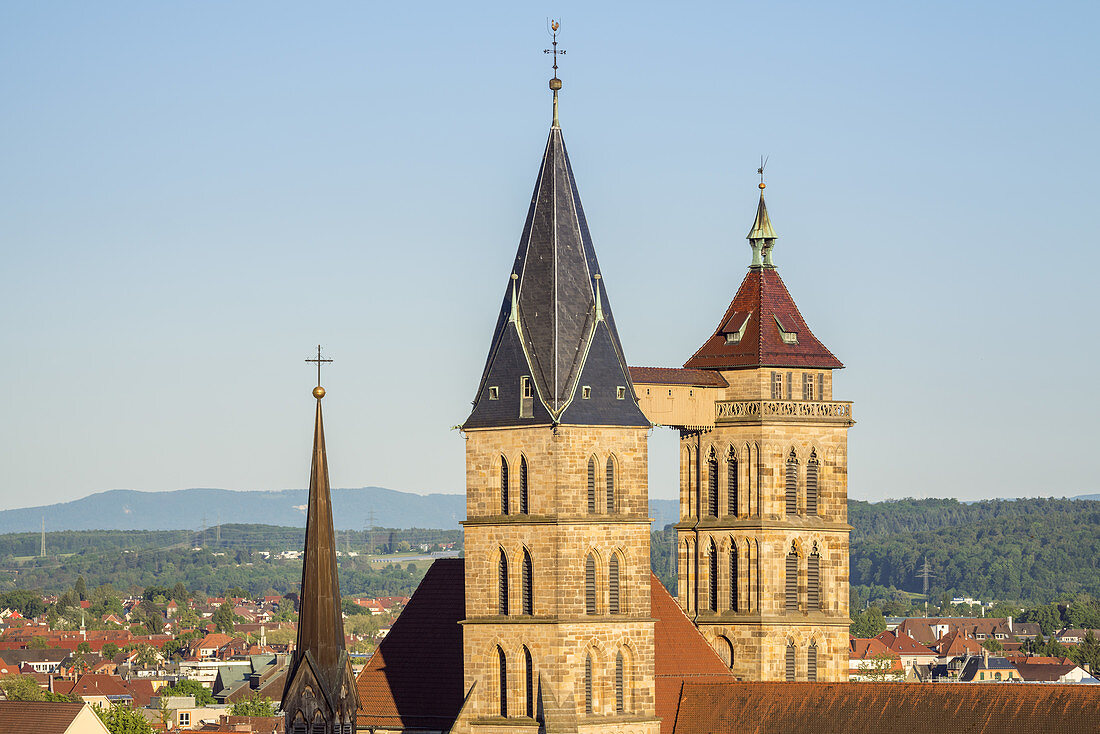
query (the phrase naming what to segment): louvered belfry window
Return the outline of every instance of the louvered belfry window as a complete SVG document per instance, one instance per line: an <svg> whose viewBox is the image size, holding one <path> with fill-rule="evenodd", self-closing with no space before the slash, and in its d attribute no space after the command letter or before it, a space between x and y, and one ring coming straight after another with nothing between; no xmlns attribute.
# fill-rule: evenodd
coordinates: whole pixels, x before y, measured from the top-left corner
<svg viewBox="0 0 1100 734"><path fill-rule="evenodd" d="M502 548L499 553L498 572L498 614L503 615L508 615L508 564L505 552Z"/></svg>
<svg viewBox="0 0 1100 734"><path fill-rule="evenodd" d="M621 714L625 712L625 691L624 686L625 668L622 652L617 653L615 665L615 689L616 713Z"/></svg>
<svg viewBox="0 0 1100 734"><path fill-rule="evenodd" d="M793 544L786 558L785 601L785 610L789 612L798 611L798 554Z"/></svg>
<svg viewBox="0 0 1100 734"><path fill-rule="evenodd" d="M793 448L786 462L785 489L785 510L787 515L796 515L798 506L797 495L798 462Z"/></svg>
<svg viewBox="0 0 1100 734"><path fill-rule="evenodd" d="M529 514L528 470L528 465L525 457L521 456L520 465L520 514Z"/></svg>
<svg viewBox="0 0 1100 734"><path fill-rule="evenodd" d="M609 563L609 614L617 614L621 613L620 598L620 567L618 554L611 555Z"/></svg>
<svg viewBox="0 0 1100 734"><path fill-rule="evenodd" d="M502 454L501 459L501 482L500 489L501 515L507 515L509 511L508 493L509 487L509 471L507 459Z"/></svg>
<svg viewBox="0 0 1100 734"><path fill-rule="evenodd" d="M585 567L585 598L586 614L593 615L597 614L596 599L596 568L595 557L590 553L586 556Z"/></svg>
<svg viewBox="0 0 1100 734"><path fill-rule="evenodd" d="M594 457L590 457L588 464L588 510L589 514L596 514L596 468Z"/></svg>
<svg viewBox="0 0 1100 734"><path fill-rule="evenodd" d="M708 566L709 578L708 580L709 590L708 608L713 612L718 612L718 571L719 567L717 549L712 541L709 548L709 562Z"/></svg>
<svg viewBox="0 0 1100 734"><path fill-rule="evenodd" d="M593 714L593 668L591 656L587 654L586 659L584 673L585 678L584 683L585 709L585 713L589 715Z"/></svg>
<svg viewBox="0 0 1100 734"><path fill-rule="evenodd" d="M507 663L505 654L499 646L497 647L498 663L499 701L499 713L501 717L508 717L507 700Z"/></svg>
<svg viewBox="0 0 1100 734"><path fill-rule="evenodd" d="M606 463L606 510L608 514L614 513L616 509L615 494L615 465L613 457L609 456Z"/></svg>
<svg viewBox="0 0 1100 734"><path fill-rule="evenodd" d="M818 611L821 604L820 560L818 549L815 547L808 560L807 571L807 606L809 611Z"/></svg>
<svg viewBox="0 0 1100 734"><path fill-rule="evenodd" d="M534 681L533 660L529 649L525 646L523 646L525 670L525 700L526 716L529 718L534 718L535 710L535 700Z"/></svg>
<svg viewBox="0 0 1100 734"><path fill-rule="evenodd" d="M813 451L807 463L806 474L806 513L809 515L818 515L818 486L819 464L815 450Z"/></svg>
<svg viewBox="0 0 1100 734"><path fill-rule="evenodd" d="M796 667L796 650L793 641L789 641L785 655L785 680L789 682L795 681Z"/></svg>
<svg viewBox="0 0 1100 734"><path fill-rule="evenodd" d="M817 681L817 648L816 641L812 641L808 648L807 657L807 681Z"/></svg>
<svg viewBox="0 0 1100 734"><path fill-rule="evenodd" d="M739 516L738 491L738 462L731 448L727 461L727 471L728 515L733 516Z"/></svg>
<svg viewBox="0 0 1100 734"><path fill-rule="evenodd" d="M738 552L736 542L731 547L729 559L730 608L733 611L739 611L739 600L738 596L739 588L739 583Z"/></svg>
<svg viewBox="0 0 1100 734"><path fill-rule="evenodd" d="M325 721L321 718L315 718L315 719L312 725L313 734L326 734L326 726Z"/></svg>
<svg viewBox="0 0 1100 734"><path fill-rule="evenodd" d="M527 615L533 615L533 574L532 561L528 550L524 548L522 572L522 614Z"/></svg>
<svg viewBox="0 0 1100 734"><path fill-rule="evenodd" d="M712 517L718 517L718 463L716 455L712 449L707 461L708 479L708 514Z"/></svg>

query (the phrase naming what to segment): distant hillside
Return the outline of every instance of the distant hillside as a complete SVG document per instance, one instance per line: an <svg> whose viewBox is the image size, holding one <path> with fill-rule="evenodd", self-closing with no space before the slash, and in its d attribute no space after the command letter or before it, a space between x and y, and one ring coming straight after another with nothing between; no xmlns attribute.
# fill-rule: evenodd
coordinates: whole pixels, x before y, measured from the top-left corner
<svg viewBox="0 0 1100 734"><path fill-rule="evenodd" d="M304 507L307 501L307 491L303 489L271 491L236 491L220 489L187 489L167 492L146 492L130 490L113 490L97 493L75 501L45 506L0 511L0 533L36 531L44 518L47 531L108 529L150 530L200 529L204 523L209 527L222 523L248 523L284 526L304 526ZM357 489L332 489L335 526L339 530L363 529L373 509L375 526L395 528L425 527L454 530L465 517L465 496L457 494L416 495L377 487L366 487Z"/></svg>
<svg viewBox="0 0 1100 734"><path fill-rule="evenodd" d="M932 570L930 594L970 595L977 598L1043 603L1080 593L1100 596L1100 502L1078 499L1026 499L986 501L968 504L942 499L906 500L876 503L849 502L851 581L853 585L894 587L913 592L922 590L918 570L926 557Z"/></svg>
<svg viewBox="0 0 1100 734"><path fill-rule="evenodd" d="M304 525L304 510L307 499L307 490L241 491L218 489L187 489L167 492L147 492L131 490L109 490L66 503L0 511L0 533L33 532L39 530L44 517L47 532L78 530L194 530L219 524L245 523L295 527ZM369 514L373 509L375 526L391 528L424 528L457 529L465 516L465 496L460 494L438 494L420 495L376 487L332 490L335 527L339 530L362 530L368 523ZM675 500L654 500L650 503L655 529L677 520L678 511Z"/></svg>

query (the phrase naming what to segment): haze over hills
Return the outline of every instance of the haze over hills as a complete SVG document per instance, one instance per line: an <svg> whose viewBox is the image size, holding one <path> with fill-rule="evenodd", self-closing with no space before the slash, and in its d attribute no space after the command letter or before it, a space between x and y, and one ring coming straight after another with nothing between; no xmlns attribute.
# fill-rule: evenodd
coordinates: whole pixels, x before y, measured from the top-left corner
<svg viewBox="0 0 1100 734"><path fill-rule="evenodd" d="M46 531L83 530L152 530L197 529L222 523L243 523L285 526L304 526L307 491L303 489L267 491L241 491L207 488L195 488L164 492L147 492L132 490L112 490L96 493L78 500L50 505L0 511L0 533L39 531L44 518ZM333 489L334 523L337 530L363 530L373 509L375 526L393 528L426 528L457 529L465 516L465 496L460 494L414 494L377 487ZM675 521L678 512L674 500L654 500L650 502L656 528Z"/></svg>

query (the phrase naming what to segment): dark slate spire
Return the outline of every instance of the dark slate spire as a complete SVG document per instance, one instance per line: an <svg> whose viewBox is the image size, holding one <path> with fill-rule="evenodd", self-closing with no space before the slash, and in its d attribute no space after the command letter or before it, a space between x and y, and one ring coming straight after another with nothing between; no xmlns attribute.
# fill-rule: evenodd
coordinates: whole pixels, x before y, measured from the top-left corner
<svg viewBox="0 0 1100 734"><path fill-rule="evenodd" d="M313 451L308 503L303 567L296 644L288 672L282 702L288 732L295 732L294 724L303 722L308 728L323 722L323 729L309 728L310 732L343 733L343 725L349 723L354 726L359 705L358 694L345 646L336 558L336 548L324 436L321 401L325 394L325 388L318 386L312 391L317 400Z"/></svg>
<svg viewBox="0 0 1100 734"><path fill-rule="evenodd" d="M550 132L512 273L498 320L474 408L464 427L470 428L512 425L559 423L638 426L649 425L637 404L560 128L555 123ZM524 384L529 385L530 399L523 395Z"/></svg>

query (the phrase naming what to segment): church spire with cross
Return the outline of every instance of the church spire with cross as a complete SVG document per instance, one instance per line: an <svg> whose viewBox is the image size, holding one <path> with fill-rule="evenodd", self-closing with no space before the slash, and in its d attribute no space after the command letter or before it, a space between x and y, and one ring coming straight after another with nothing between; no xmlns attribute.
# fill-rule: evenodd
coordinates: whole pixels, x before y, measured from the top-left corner
<svg viewBox="0 0 1100 734"><path fill-rule="evenodd" d="M327 391L321 386L320 371L322 366L333 361L324 357L318 345L316 358L304 360L317 365L318 379L312 394L316 398L315 427L308 498L303 565L296 644L290 664L282 700L287 732L291 734L342 734L354 730L359 699L345 645L336 555L336 547L321 403Z"/></svg>

